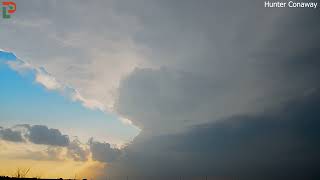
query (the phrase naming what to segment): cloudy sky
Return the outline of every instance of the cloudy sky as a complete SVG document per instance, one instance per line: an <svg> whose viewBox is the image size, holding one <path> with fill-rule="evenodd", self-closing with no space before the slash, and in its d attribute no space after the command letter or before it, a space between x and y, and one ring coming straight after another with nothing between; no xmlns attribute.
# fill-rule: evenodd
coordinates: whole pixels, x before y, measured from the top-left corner
<svg viewBox="0 0 320 180"><path fill-rule="evenodd" d="M8 165L0 168L0 175L13 175L17 168L31 168L30 176L39 177L91 178L104 179L108 176L155 177L191 177L200 176L253 179L271 178L287 179L313 177L320 176L316 167L320 166L320 108L320 60L319 10L304 8L264 8L264 1L168 0L123 0L67 1L15 0L17 11L8 19L0 19L0 160Z"/></svg>

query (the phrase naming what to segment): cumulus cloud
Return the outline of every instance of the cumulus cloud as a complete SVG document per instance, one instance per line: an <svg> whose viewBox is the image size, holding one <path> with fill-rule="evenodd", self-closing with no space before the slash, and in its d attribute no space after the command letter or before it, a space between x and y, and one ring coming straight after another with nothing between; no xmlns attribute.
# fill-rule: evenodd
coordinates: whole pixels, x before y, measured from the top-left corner
<svg viewBox="0 0 320 180"><path fill-rule="evenodd" d="M42 161L64 161L68 160L79 161L88 161L90 157L90 152L87 145L83 144L76 139L72 141L71 141L69 145L65 147L61 146L51 146L53 145L48 146L44 149L40 150L30 150L26 149L26 151L22 154L15 155L20 158L26 159L30 159Z"/></svg>
<svg viewBox="0 0 320 180"><path fill-rule="evenodd" d="M88 160L90 154L90 150L86 144L82 144L78 139L74 139L76 140L71 141L68 147L67 148L67 155L73 159L77 161L84 161Z"/></svg>
<svg viewBox="0 0 320 180"><path fill-rule="evenodd" d="M26 141L25 140L23 137L22 133L20 131L16 131L9 128L4 128L0 127L0 138L7 141L20 142Z"/></svg>
<svg viewBox="0 0 320 180"><path fill-rule="evenodd" d="M65 146L69 145L70 141L68 136L66 135L61 134L61 132L57 129L52 129L42 125L34 125L29 128L28 131L27 137L30 142L37 144L42 144L60 146Z"/></svg>
<svg viewBox="0 0 320 180"><path fill-rule="evenodd" d="M118 159L120 157L121 153L121 152L119 149L111 147L112 146L108 143L104 143L92 140L94 139L92 137L89 141L90 151L91 151L93 160L109 163L114 161Z"/></svg>
<svg viewBox="0 0 320 180"><path fill-rule="evenodd" d="M39 160L43 160L62 161L66 160L83 161L87 161L91 159L104 163L108 163L118 159L121 154L121 150L116 148L111 147L110 143L104 143L96 141L92 138L86 143L82 143L77 137L70 140L68 135L64 135L57 129L53 129L43 125L38 125L20 124L14 126L10 128L6 128L0 127L0 140L5 141L16 142L20 142L26 145L34 144L46 148L39 150L30 149L26 148L21 154L16 154L15 157L16 158Z"/></svg>
<svg viewBox="0 0 320 180"><path fill-rule="evenodd" d="M44 160L63 161L67 160L80 161L87 161L91 159L98 162L105 163L110 163L116 160L120 157L121 151L120 149L114 148L108 143L101 142L95 141L91 138L87 143L82 143L76 138L70 142L67 146L63 146L48 144L41 144L44 145L49 145L43 150L28 150L21 155L16 155L20 158L38 160ZM34 143L37 144L39 143Z"/></svg>
<svg viewBox="0 0 320 180"><path fill-rule="evenodd" d="M70 144L70 140L68 135L65 135L61 133L58 129L53 129L43 125L35 125L23 124L21 125L17 125L11 128L4 128L0 129L1 138L8 141L22 141L26 140L27 141L35 144L39 144L57 146L67 146Z"/></svg>

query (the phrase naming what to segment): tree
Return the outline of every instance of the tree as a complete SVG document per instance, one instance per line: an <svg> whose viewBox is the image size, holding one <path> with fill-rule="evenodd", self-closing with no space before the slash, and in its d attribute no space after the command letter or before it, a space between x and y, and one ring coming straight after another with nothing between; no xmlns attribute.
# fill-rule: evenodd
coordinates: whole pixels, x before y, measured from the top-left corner
<svg viewBox="0 0 320 180"><path fill-rule="evenodd" d="M26 177L30 170L30 168L25 169L17 168L15 174L14 173L13 177L18 178L26 178Z"/></svg>

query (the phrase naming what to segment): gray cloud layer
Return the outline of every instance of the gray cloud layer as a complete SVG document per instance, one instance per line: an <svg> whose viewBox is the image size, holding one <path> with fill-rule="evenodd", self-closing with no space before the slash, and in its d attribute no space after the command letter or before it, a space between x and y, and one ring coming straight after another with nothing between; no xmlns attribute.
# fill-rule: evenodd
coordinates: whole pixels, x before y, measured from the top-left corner
<svg viewBox="0 0 320 180"><path fill-rule="evenodd" d="M69 145L65 147L59 146L53 146L51 145L46 147L46 149L42 150L28 150L28 148L24 154L17 154L14 158L30 159L44 161L42 160L57 161L71 160L78 161L86 161L89 159L90 155L90 151L87 146L88 145L80 143L76 138L75 140L71 141Z"/></svg>
<svg viewBox="0 0 320 180"><path fill-rule="evenodd" d="M0 127L0 138L7 141L19 142L23 142L24 140L24 139L20 131L16 131L9 128L4 128Z"/></svg>
<svg viewBox="0 0 320 180"><path fill-rule="evenodd" d="M83 144L77 139L76 139L72 141L71 141L68 147L68 156L77 161L84 161L88 160L89 154L90 154L90 150L87 146Z"/></svg>
<svg viewBox="0 0 320 180"><path fill-rule="evenodd" d="M29 127L27 137L30 142L37 144L43 144L61 146L65 146L69 145L70 141L68 136L66 135L62 135L60 131L57 129L49 129L48 127L40 125L36 125Z"/></svg>
<svg viewBox="0 0 320 180"><path fill-rule="evenodd" d="M0 137L4 140L16 142L21 142L28 141L35 144L39 144L57 146L68 146L70 143L69 137L67 135L63 135L58 129L50 129L46 126L42 125L34 125L25 124L21 125L16 125L15 127L11 128L5 128L7 129L1 128L0 131Z"/></svg>
<svg viewBox="0 0 320 180"><path fill-rule="evenodd" d="M72 140L69 139L69 136L63 134L57 129L51 129L46 126L42 125L34 125L25 124L21 125L17 125L11 128L6 128L0 127L0 139L7 141L23 143L29 142L35 144L43 145L47 145L47 149L44 151L33 151L27 150L25 155L16 155L20 158L24 158L38 160L60 160L71 159L77 161L87 161L91 153L93 160L107 163L111 162L119 158L121 154L121 150L116 148L111 147L110 143L103 143L96 141L94 141L92 137L87 143L82 143L76 138Z"/></svg>
<svg viewBox="0 0 320 180"><path fill-rule="evenodd" d="M308 95L302 96L285 104L281 107L258 115L241 115L219 120L217 122L196 126L183 133L156 136L146 140L142 134L136 138L132 144L126 150L126 155L118 165L117 173L147 175L171 175L176 176L180 175L191 176L211 175L217 177L234 177L245 179L289 179L314 178L320 176L318 170L320 158L318 154L320 147L320 134L318 130L320 127L320 111L319 107L320 99L320 91L318 90Z"/></svg>
<svg viewBox="0 0 320 180"><path fill-rule="evenodd" d="M212 1L187 1L182 2L174 1L138 1L126 6L120 3L119 8L124 12L139 17L144 27L143 31L138 33L136 40L151 48L153 52L150 56L149 60L163 68L138 68L120 83L119 96L116 107L119 112L133 121L138 126L154 133L171 133L193 125L211 122L218 119L239 114L251 113L255 114L278 106L300 95L319 88L318 78L319 74L319 33L320 27L313 22L320 17L316 11L305 9L271 9L263 8L263 1L230 1L226 2Z"/></svg>
<svg viewBox="0 0 320 180"><path fill-rule="evenodd" d="M190 0L180 1L164 0L158 1L142 0L124 1L120 0L115 2L77 3L59 8L59 14L55 10L56 4L44 2L37 13L46 18L42 21L38 20L39 26L24 19L3 28L2 39L15 36L19 38L7 41L7 45L23 55L30 58L30 62L44 67L56 77L78 89L89 98L109 100L110 84L116 86L115 110L122 116L129 118L136 125L142 128L142 132L123 153L119 161L119 152L110 147L110 144L91 141L90 146L94 159L106 162L112 162L115 168L109 173L130 174L178 174L201 175L205 174L235 176L251 179L274 178L312 178L319 176L315 168L319 166L319 132L319 83L320 71L319 54L320 43L319 11L307 9L291 9L263 8L263 1L242 1ZM82 11L89 8L97 9L82 20ZM141 56L152 68L139 64ZM35 46L29 46L30 38L37 37ZM136 51L142 46L149 50L140 55L141 51ZM25 13L32 17L37 17L31 12ZM111 71L114 67L121 67L115 72ZM22 33L28 29L29 37ZM110 50L107 55L103 53L106 49ZM118 86L109 82L120 82ZM118 77L111 80L105 77ZM128 54L124 57L118 54ZM41 29L40 35L37 29Z"/></svg>
<svg viewBox="0 0 320 180"><path fill-rule="evenodd" d="M108 143L103 143L95 141L92 139L90 139L89 142L90 152L91 150L93 160L109 163L116 160L120 157L121 153L121 150L111 147L112 146Z"/></svg>
<svg viewBox="0 0 320 180"><path fill-rule="evenodd" d="M319 165L319 134L317 130L319 126L319 85L320 69L319 56L320 38L319 34L320 26L314 23L319 19L319 12L308 9L271 9L263 8L263 1L223 1L202 1L138 1L120 9L127 13L139 16L144 26L143 32L137 36L137 40L144 43L153 50L150 60L164 68L138 68L120 83L119 96L116 106L118 111L142 128L142 132L127 149L127 155L117 166L120 170L112 169L111 173L128 173L143 175L179 175L183 174L194 175L234 176L250 179L320 177L316 169Z"/></svg>

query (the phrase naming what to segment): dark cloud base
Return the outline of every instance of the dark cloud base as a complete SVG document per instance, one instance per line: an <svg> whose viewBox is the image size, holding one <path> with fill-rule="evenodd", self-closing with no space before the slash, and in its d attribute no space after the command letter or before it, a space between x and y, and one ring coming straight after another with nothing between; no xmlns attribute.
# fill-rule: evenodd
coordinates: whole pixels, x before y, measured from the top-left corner
<svg viewBox="0 0 320 180"><path fill-rule="evenodd" d="M16 125L15 127L11 128L1 128L0 126L0 138L7 141L20 142L24 142L28 141L35 144L39 144L57 146L67 146L71 143L70 142L69 136L65 135L64 135L57 129L48 128L47 126L41 125L35 125L24 124L20 125Z"/></svg>
<svg viewBox="0 0 320 180"><path fill-rule="evenodd" d="M231 117L217 122L198 126L192 128L186 133L166 135L154 137L147 140L142 140L143 134L137 137L133 143L126 150L127 155L123 162L122 166L126 166L128 171L134 174L167 175L178 175L197 176L210 175L216 177L236 177L242 179L316 179L320 177L320 173L317 168L320 167L320 158L319 154L320 150L320 91L315 91L312 93L301 97L284 105L273 112L252 116L248 115ZM122 168L121 172L125 172Z"/></svg>
<svg viewBox="0 0 320 180"><path fill-rule="evenodd" d="M113 161L120 157L121 153L122 152L118 149L114 148L113 149L109 143L94 141L93 138L91 138L88 143L92 154L92 159L97 161L104 162L108 163Z"/></svg>

